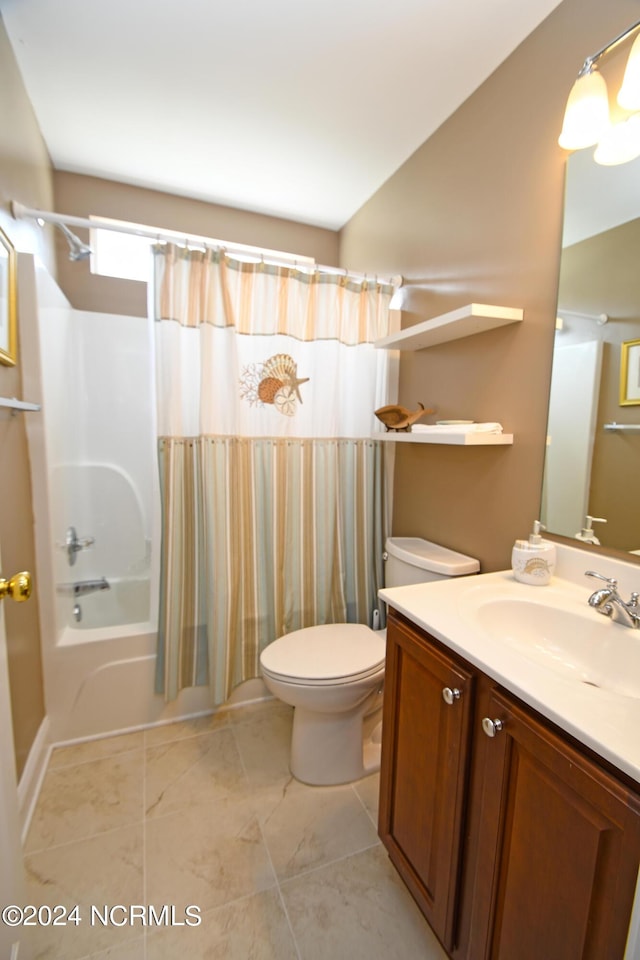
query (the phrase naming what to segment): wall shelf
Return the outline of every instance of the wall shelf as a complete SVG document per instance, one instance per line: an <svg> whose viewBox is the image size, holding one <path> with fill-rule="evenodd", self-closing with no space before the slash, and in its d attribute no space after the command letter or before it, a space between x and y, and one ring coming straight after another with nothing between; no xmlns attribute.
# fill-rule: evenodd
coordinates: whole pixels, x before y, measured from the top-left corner
<svg viewBox="0 0 640 960"><path fill-rule="evenodd" d="M15 398L10 398L0 397L0 407L10 408L13 411L39 411L41 408L39 404L36 404L18 400Z"/></svg>
<svg viewBox="0 0 640 960"><path fill-rule="evenodd" d="M521 321L524 313L523 309L473 303L464 307L414 325L376 341L375 346L382 349L418 350L434 346L438 344L466 337L505 325Z"/></svg>
<svg viewBox="0 0 640 960"><path fill-rule="evenodd" d="M447 445L478 446L491 445L513 445L513 434L481 432L436 432L432 433L395 432L379 433L373 433L373 439L389 442L420 443Z"/></svg>

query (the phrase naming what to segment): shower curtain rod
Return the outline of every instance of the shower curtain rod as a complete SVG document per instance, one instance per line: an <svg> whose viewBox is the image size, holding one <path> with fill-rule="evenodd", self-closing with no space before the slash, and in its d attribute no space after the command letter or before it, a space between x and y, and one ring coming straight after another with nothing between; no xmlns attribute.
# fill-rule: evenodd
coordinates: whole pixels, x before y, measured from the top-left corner
<svg viewBox="0 0 640 960"><path fill-rule="evenodd" d="M114 222L97 218L92 219L29 208L18 202L11 201L11 211L14 219L34 219L43 222L87 229L102 229L129 235L135 235L159 241L177 242L184 241L196 243L207 247L216 246L231 254L248 255L256 257L271 265L297 267L312 267L319 272L346 277L356 280L375 280L380 283L391 285L396 288L402 285L403 277L382 278L365 274L350 272L345 269L317 264L314 258L294 255L289 253L242 244L231 244L212 238L183 232L147 228L125 221Z"/></svg>

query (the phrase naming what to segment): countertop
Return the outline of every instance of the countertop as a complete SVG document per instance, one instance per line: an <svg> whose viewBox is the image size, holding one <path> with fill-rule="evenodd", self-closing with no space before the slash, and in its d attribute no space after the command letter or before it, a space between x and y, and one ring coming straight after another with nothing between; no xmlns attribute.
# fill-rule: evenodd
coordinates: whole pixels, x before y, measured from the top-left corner
<svg viewBox="0 0 640 960"><path fill-rule="evenodd" d="M563 606L587 628L592 617L601 618L604 622L607 656L614 657L619 631L627 634L625 642L637 642L640 652L640 632L609 621L587 605L587 599L598 584L584 578L585 569L595 569L609 576L618 576L621 582L621 595L626 596L622 588L631 581L640 590L640 567L594 556L587 551L561 548L556 575L548 586L531 586L517 582L510 571L463 577L423 584L383 589L379 594L384 601L550 720L635 780L640 786L640 698L592 686L573 677L560 674L512 648L479 625L473 615L479 601L490 592L493 597Z"/></svg>

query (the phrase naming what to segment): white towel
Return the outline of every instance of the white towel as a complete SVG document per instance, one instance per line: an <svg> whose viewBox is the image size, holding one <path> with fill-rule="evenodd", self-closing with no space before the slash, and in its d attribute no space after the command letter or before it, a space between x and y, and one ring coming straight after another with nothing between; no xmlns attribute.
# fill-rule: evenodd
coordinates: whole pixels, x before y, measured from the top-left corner
<svg viewBox="0 0 640 960"><path fill-rule="evenodd" d="M431 425L419 424L412 424L412 432L444 432L448 433L452 432L457 433L482 432L499 434L503 432L503 428L501 424L496 422L486 422L484 423L460 424L435 424Z"/></svg>

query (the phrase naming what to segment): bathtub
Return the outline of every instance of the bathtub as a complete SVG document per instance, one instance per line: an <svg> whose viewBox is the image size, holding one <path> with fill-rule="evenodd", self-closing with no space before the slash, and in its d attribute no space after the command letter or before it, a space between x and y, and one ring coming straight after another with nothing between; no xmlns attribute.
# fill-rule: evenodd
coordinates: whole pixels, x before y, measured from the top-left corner
<svg viewBox="0 0 640 960"><path fill-rule="evenodd" d="M214 706L210 687L193 687L182 690L176 700L166 703L163 696L154 693L157 635L156 625L147 621L116 626L78 629L77 625L64 627L55 645L46 654L49 683L47 710L51 725L51 741L57 742L121 732L212 710Z"/></svg>
<svg viewBox="0 0 640 960"><path fill-rule="evenodd" d="M146 622L149 618L151 589L150 576L129 578L109 579L109 589L97 591L77 597L67 596L59 597L59 608L60 622L66 624L72 634L78 633L93 632L106 625L110 629L124 625L135 625Z"/></svg>

